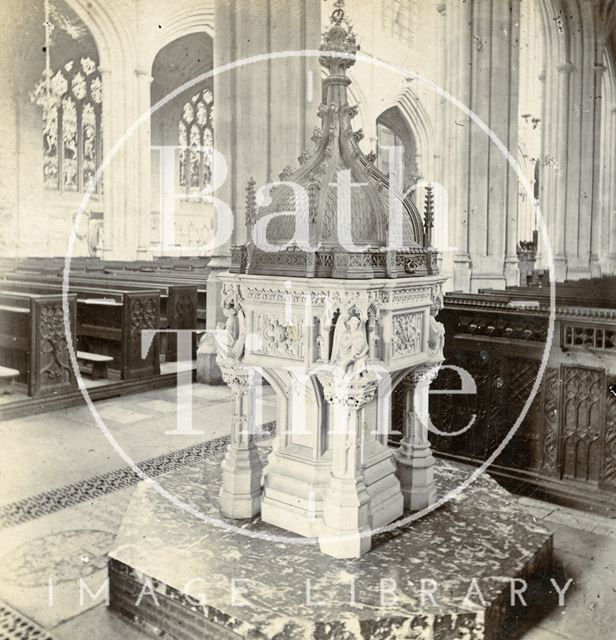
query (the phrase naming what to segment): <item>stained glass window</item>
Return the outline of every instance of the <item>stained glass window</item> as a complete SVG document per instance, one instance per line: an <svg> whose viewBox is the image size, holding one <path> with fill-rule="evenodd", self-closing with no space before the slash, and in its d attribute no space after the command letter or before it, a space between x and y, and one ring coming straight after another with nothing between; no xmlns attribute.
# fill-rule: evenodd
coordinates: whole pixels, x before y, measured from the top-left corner
<svg viewBox="0 0 616 640"><path fill-rule="evenodd" d="M179 125L179 186L185 189L187 196L195 197L210 188L212 172L213 116L214 103L211 90L205 89L192 97L183 107L181 119Z"/></svg>
<svg viewBox="0 0 616 640"><path fill-rule="evenodd" d="M102 127L101 122L102 100L102 82L95 63L90 57L84 57L77 61L70 61L39 83L33 94L33 100L43 108L43 166L44 188L52 190L82 192L87 189L102 159ZM100 182L96 187L97 192L101 191Z"/></svg>

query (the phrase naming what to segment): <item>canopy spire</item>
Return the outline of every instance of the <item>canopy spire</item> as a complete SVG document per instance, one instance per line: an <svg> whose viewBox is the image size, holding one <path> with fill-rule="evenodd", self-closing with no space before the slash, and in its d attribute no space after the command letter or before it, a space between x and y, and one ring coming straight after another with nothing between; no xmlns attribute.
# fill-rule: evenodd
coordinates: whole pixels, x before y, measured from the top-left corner
<svg viewBox="0 0 616 640"><path fill-rule="evenodd" d="M320 64L329 71L329 75L346 77L346 70L355 63L354 56L360 48L358 44L351 25L345 16L344 7L344 0L335 0L334 9L330 17L330 23L323 35L320 50L328 54L320 57ZM337 57L334 52L341 52L344 57Z"/></svg>

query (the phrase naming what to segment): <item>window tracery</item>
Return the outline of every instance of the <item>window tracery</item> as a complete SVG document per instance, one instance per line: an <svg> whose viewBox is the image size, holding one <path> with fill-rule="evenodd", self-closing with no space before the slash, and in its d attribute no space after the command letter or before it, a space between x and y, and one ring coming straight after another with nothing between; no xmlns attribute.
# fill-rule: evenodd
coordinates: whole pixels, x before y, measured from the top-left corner
<svg viewBox="0 0 616 640"><path fill-rule="evenodd" d="M187 196L203 193L211 188L212 170L213 123L213 112L214 108L213 95L211 89L204 89L195 95L184 105L179 126L179 186L185 189Z"/></svg>
<svg viewBox="0 0 616 640"><path fill-rule="evenodd" d="M37 86L33 94L33 101L42 107L43 153L43 177L45 189L72 192L82 192L87 189L102 158L102 83L95 61L88 57L83 57L78 61L70 61L54 73L50 72ZM97 193L102 190L100 183L96 187Z"/></svg>

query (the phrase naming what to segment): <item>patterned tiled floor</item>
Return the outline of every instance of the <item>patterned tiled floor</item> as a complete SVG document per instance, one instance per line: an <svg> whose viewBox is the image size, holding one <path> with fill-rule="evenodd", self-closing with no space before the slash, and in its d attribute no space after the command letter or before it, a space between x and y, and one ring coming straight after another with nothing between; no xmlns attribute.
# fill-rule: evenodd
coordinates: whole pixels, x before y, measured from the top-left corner
<svg viewBox="0 0 616 640"><path fill-rule="evenodd" d="M99 497L114 491L134 485L143 479L128 466L53 490L0 506L0 529L14 526ZM137 466L149 477L155 477L166 472L207 459L224 451L230 439L226 436L181 449L138 463ZM274 423L263 425L264 433L256 438L270 438Z"/></svg>
<svg viewBox="0 0 616 640"><path fill-rule="evenodd" d="M106 577L106 555L112 545L134 486L141 478L121 461L105 440L86 406L0 423L3 446L0 450L0 601L0 640L26 639L81 640L142 640L143 634L106 610L104 598L81 597L81 578L95 594ZM167 433L176 426L176 389L168 389L98 402L96 407L112 434L143 471L151 477L203 461L223 451L227 443L230 424L230 394L227 387L194 386L193 408L195 427L202 435L171 438ZM276 403L265 395L260 408L263 427L259 440L270 438ZM53 606L49 606L48 574L53 576ZM12 462L18 459L27 459L30 465L18 466Z"/></svg>
<svg viewBox="0 0 616 640"><path fill-rule="evenodd" d="M0 603L0 640L57 640L57 638L46 631L32 621L27 618L4 603Z"/></svg>
<svg viewBox="0 0 616 640"><path fill-rule="evenodd" d="M106 577L104 562L107 549L111 546L138 477L109 447L84 406L0 424L0 488L0 640L146 640L144 634L106 610L104 594L80 604L79 579L83 578L95 594ZM502 640L569 640L592 637L602 640L616 639L616 573L613 559L616 555L616 521L525 498L519 500L531 519L555 532L555 557L566 575L573 577L574 584L567 594L566 607L538 616L532 630L521 638L506 638ZM164 434L175 425L175 390L169 389L96 403L114 436L145 472L152 477L207 459L224 448L229 430L229 392L223 387L214 388L198 385L194 388L194 412L203 436L173 439ZM48 588L42 577L52 569L56 580L53 608L48 605ZM266 423L275 417L274 402L268 402ZM17 466L13 460L27 460L30 464Z"/></svg>

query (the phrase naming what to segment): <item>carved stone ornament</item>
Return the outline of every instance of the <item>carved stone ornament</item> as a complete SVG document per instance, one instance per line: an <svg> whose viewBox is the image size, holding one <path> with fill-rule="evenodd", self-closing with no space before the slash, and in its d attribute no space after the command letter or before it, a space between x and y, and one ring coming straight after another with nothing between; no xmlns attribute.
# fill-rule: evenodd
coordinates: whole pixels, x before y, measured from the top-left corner
<svg viewBox="0 0 616 640"><path fill-rule="evenodd" d="M240 366L231 362L222 362L220 365L223 381L233 389L250 387L254 385L258 376L257 371L253 368Z"/></svg>
<svg viewBox="0 0 616 640"><path fill-rule="evenodd" d="M403 378L402 383L413 386L419 383L431 383L438 375L441 364L441 362L430 363L417 367L411 371Z"/></svg>
<svg viewBox="0 0 616 640"><path fill-rule="evenodd" d="M232 502L227 496L237 497L238 478L244 483L242 491L250 497L250 516L261 510L261 521L304 536L318 537L321 551L337 558L359 557L370 549L371 540L364 532L390 523L402 516L410 482L420 482L427 505L433 497L432 464L427 438L421 443L423 455L406 461L406 495L399 479L393 452L388 447L380 427L387 427L388 403L376 394L387 375L398 381L415 365L428 362L416 379L425 381L442 358L443 328L434 319L427 337L429 312L437 313L444 277L437 276L436 253L425 240L422 218L412 200L396 190L359 147L362 131L354 132L351 123L359 108L349 104L347 89L352 80L346 75L359 48L342 8L343 0L335 0L335 9L323 39L320 60L327 70L318 113L322 121L320 130L313 136L314 150L299 157L300 165L289 175L288 169L256 210L254 220L260 235L243 247L232 247L232 270L217 275L222 285L226 321L219 326L218 363L234 395L233 433L243 433L254 420L255 397L247 370L252 367L262 372L276 394L281 410L275 443L261 478L255 456L242 458L239 466L224 462L221 506ZM389 212L392 198L400 202L401 220L390 228ZM334 540L338 536L351 536L355 542ZM243 468L251 468L248 485ZM427 388L422 396L427 412ZM231 442L229 460L236 455ZM252 216L252 195L248 209Z"/></svg>
<svg viewBox="0 0 616 640"><path fill-rule="evenodd" d="M253 352L267 355L280 356L293 359L303 359L303 329L301 321L285 322L279 318L266 313L256 312L254 320L254 331L260 338L252 348Z"/></svg>

